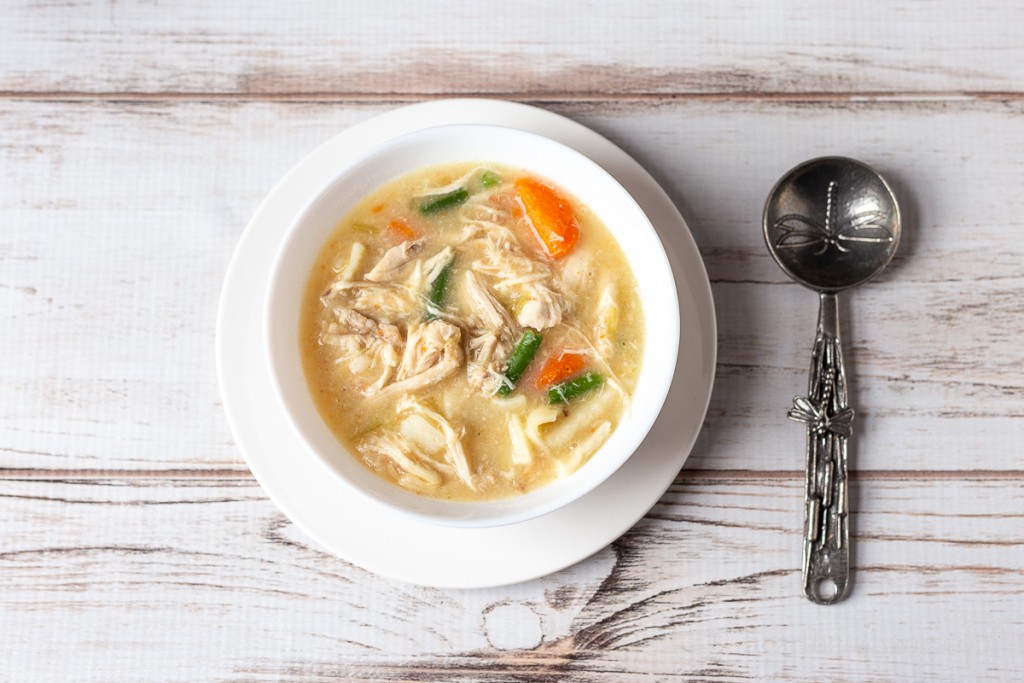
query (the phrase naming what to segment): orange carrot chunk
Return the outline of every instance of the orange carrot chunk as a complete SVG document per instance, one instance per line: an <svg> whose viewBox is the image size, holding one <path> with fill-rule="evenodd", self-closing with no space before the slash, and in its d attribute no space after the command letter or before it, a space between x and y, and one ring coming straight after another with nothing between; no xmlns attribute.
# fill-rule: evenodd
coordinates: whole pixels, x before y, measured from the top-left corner
<svg viewBox="0 0 1024 683"><path fill-rule="evenodd" d="M567 200L551 187L532 178L527 177L517 179L515 183L516 191L534 231L548 255L556 259L563 257L573 250L578 240L580 231L579 224Z"/></svg>
<svg viewBox="0 0 1024 683"><path fill-rule="evenodd" d="M398 219L389 222L388 227L396 236L402 240L409 240L416 239L418 235L409 225L406 221Z"/></svg>
<svg viewBox="0 0 1024 683"><path fill-rule="evenodd" d="M536 380L536 388L543 389L561 382L579 373L584 367L586 360L584 354L563 352L561 354L550 357L540 372Z"/></svg>

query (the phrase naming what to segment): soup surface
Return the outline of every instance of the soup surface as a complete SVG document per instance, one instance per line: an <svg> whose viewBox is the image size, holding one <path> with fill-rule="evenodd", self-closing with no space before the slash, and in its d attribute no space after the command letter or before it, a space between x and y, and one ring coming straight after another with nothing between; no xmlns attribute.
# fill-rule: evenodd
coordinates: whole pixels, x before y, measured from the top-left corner
<svg viewBox="0 0 1024 683"><path fill-rule="evenodd" d="M619 245L589 209L544 179L495 164L455 164L426 168L402 177L373 192L342 220L321 251L306 288L300 326L304 371L319 411L338 439L381 477L418 494L449 500L486 500L518 495L576 471L607 439L628 407L642 355L643 320L635 280Z"/></svg>

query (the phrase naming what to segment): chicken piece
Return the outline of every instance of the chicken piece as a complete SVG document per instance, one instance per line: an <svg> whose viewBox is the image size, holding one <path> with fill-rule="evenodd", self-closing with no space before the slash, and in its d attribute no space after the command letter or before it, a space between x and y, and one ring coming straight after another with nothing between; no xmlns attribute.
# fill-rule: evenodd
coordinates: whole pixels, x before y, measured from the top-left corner
<svg viewBox="0 0 1024 683"><path fill-rule="evenodd" d="M399 329L394 324L380 324L374 332L373 340L369 345L373 350L374 354L372 358L371 366L381 367L381 372L376 381L363 391L364 395L377 393L381 391L391 379L400 361L400 350L402 346L402 338Z"/></svg>
<svg viewBox="0 0 1024 683"><path fill-rule="evenodd" d="M542 263L526 256L513 233L506 227L487 221L473 221L464 229L463 240L479 247L480 257L473 262L473 269L478 272L502 280L537 273L548 275L549 271Z"/></svg>
<svg viewBox="0 0 1024 683"><path fill-rule="evenodd" d="M374 283L337 280L329 285L320 297L325 306L329 306L336 300L340 300L343 304L363 314L382 315L390 319L398 319L413 314L419 308L414 298L404 286L388 283Z"/></svg>
<svg viewBox="0 0 1024 683"><path fill-rule="evenodd" d="M520 325L538 330L544 330L559 324L562 320L562 298L543 284L531 283L522 287L522 302L517 315L517 320Z"/></svg>
<svg viewBox="0 0 1024 683"><path fill-rule="evenodd" d="M454 260L454 250L450 247L446 247L428 259L416 259L413 264L402 284L407 291L414 296L423 295L427 284L432 283L447 264Z"/></svg>
<svg viewBox="0 0 1024 683"><path fill-rule="evenodd" d="M424 323L418 323L410 326L404 352L397 374L397 382L371 392L364 392L365 395L405 392L412 392L437 383L456 371L462 364L464 358L461 346L461 330L456 326L439 319Z"/></svg>
<svg viewBox="0 0 1024 683"><path fill-rule="evenodd" d="M422 249L425 243L424 238L413 240L408 240L388 250L377 264L365 275L365 279L374 282L381 282L393 280L403 266L414 258Z"/></svg>
<svg viewBox="0 0 1024 683"><path fill-rule="evenodd" d="M377 338L397 348L401 347L403 343L401 332L396 325L387 323L380 323L374 333Z"/></svg>
<svg viewBox="0 0 1024 683"><path fill-rule="evenodd" d="M344 254L339 254L332 263L331 267L334 272L339 274L339 279L348 281L353 280L356 272L360 267L366 252L365 246L359 242L354 242L350 252L347 256Z"/></svg>
<svg viewBox="0 0 1024 683"><path fill-rule="evenodd" d="M320 336L320 343L336 346L339 351L337 362L348 362L350 371L357 374L361 374L372 368L378 368L380 373L376 381L367 388L372 394L383 388L390 380L400 360L400 352L403 342L401 332L397 326L389 323L380 323L350 308L337 306L332 309L336 322L330 323Z"/></svg>
<svg viewBox="0 0 1024 683"><path fill-rule="evenodd" d="M592 267L590 250L578 245L570 254L561 260L561 286L556 289L565 294L566 310L571 310L580 302L590 298L595 287L594 278L594 271Z"/></svg>
<svg viewBox="0 0 1024 683"><path fill-rule="evenodd" d="M393 462L399 469L408 474L414 476L433 487L441 483L441 475L427 464L430 460L418 453L406 439L397 434L386 433L372 435L363 442L358 448L363 455L375 454L384 456Z"/></svg>
<svg viewBox="0 0 1024 683"><path fill-rule="evenodd" d="M511 352L521 330L508 312L493 296L474 273L470 271L465 276L465 298L470 310L469 319L473 335L468 342L467 381L485 396L492 396L503 384L502 367Z"/></svg>
<svg viewBox="0 0 1024 683"><path fill-rule="evenodd" d="M425 282L430 283L434 281L445 267L454 260L455 254L453 248L448 245L424 262L423 267L424 278Z"/></svg>
<svg viewBox="0 0 1024 683"><path fill-rule="evenodd" d="M342 306L338 306L333 309L336 322L331 324L330 329L335 332L344 331L346 336L358 336L369 337L368 341L380 341L400 348L403 343L401 332L396 325L384 322L378 322L372 318L352 309Z"/></svg>
<svg viewBox="0 0 1024 683"><path fill-rule="evenodd" d="M549 284L554 278L549 266L539 259L531 258L526 255L513 234L506 228L492 229L484 232L472 224L466 231L465 236L471 238L481 251L481 257L473 262L473 270L495 278L494 288L521 302L516 318L520 325L540 330L544 330L560 323L562 319L563 302L561 297L552 290Z"/></svg>
<svg viewBox="0 0 1024 683"><path fill-rule="evenodd" d="M373 320L352 309L340 306L333 309L335 317L339 324L350 333L355 334L366 334L373 333L377 327L377 323Z"/></svg>
<svg viewBox="0 0 1024 683"><path fill-rule="evenodd" d="M418 311L419 307L414 297L401 286L373 285L367 284L356 289L352 305L360 311L378 312L390 319L395 320L407 317Z"/></svg>
<svg viewBox="0 0 1024 683"><path fill-rule="evenodd" d="M445 458L447 463L452 466L459 478L472 490L476 490L477 486L461 441L465 431L464 427L455 428L444 416L416 401L412 396L407 394L398 402L397 407L399 414L412 414L420 416L443 433L445 444Z"/></svg>
<svg viewBox="0 0 1024 683"><path fill-rule="evenodd" d="M512 335L515 331L515 325L511 317L506 310L481 283L475 273L468 270L465 274L465 286L466 300L474 317L473 323L479 323L479 327L501 335L507 331Z"/></svg>
<svg viewBox="0 0 1024 683"><path fill-rule="evenodd" d="M492 331L470 339L468 343L467 380L471 386L477 389L485 396L491 396L495 394L504 382L502 366L511 351L511 343L499 346L500 340L498 335Z"/></svg>
<svg viewBox="0 0 1024 683"><path fill-rule="evenodd" d="M322 334L319 343L334 346L337 350L336 364L347 363L350 371L354 374L362 374L373 368L379 368L382 372L376 384L382 386L389 381L400 359L400 355L397 349L391 345L383 343L372 334Z"/></svg>
<svg viewBox="0 0 1024 683"><path fill-rule="evenodd" d="M422 373L444 360L454 360L457 367L462 361L462 353L460 345L461 331L458 327L442 320L436 320L425 323L412 324L409 329L406 347L397 379L403 380Z"/></svg>

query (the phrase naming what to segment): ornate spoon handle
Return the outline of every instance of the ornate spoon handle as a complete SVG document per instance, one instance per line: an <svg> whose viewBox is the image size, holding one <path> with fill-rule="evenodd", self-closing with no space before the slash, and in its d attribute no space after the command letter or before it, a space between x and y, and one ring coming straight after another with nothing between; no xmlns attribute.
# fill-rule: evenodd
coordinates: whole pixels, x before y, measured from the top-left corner
<svg viewBox="0 0 1024 683"><path fill-rule="evenodd" d="M788 414L789 419L807 423L805 514L802 573L804 592L809 599L820 604L831 604L843 598L848 586L849 562L849 541L847 479L847 449L854 412L847 404L847 391L840 339L838 315L838 299L835 294L821 293L820 298L819 318L810 371L808 397L795 397L793 407Z"/></svg>

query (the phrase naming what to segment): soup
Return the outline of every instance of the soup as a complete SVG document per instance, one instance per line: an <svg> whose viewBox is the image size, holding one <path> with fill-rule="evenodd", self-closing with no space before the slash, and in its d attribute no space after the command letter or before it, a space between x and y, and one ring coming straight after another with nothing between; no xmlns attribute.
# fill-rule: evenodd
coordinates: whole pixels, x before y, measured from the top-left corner
<svg viewBox="0 0 1024 683"><path fill-rule="evenodd" d="M490 164L450 164L412 172L371 193L340 222L320 253L306 288L300 320L300 342L305 375L319 412L336 437L378 475L414 493L446 500L493 500L522 494L575 471L605 442L627 410L642 356L643 319L635 279L616 240L589 209L545 179L511 168Z"/></svg>

